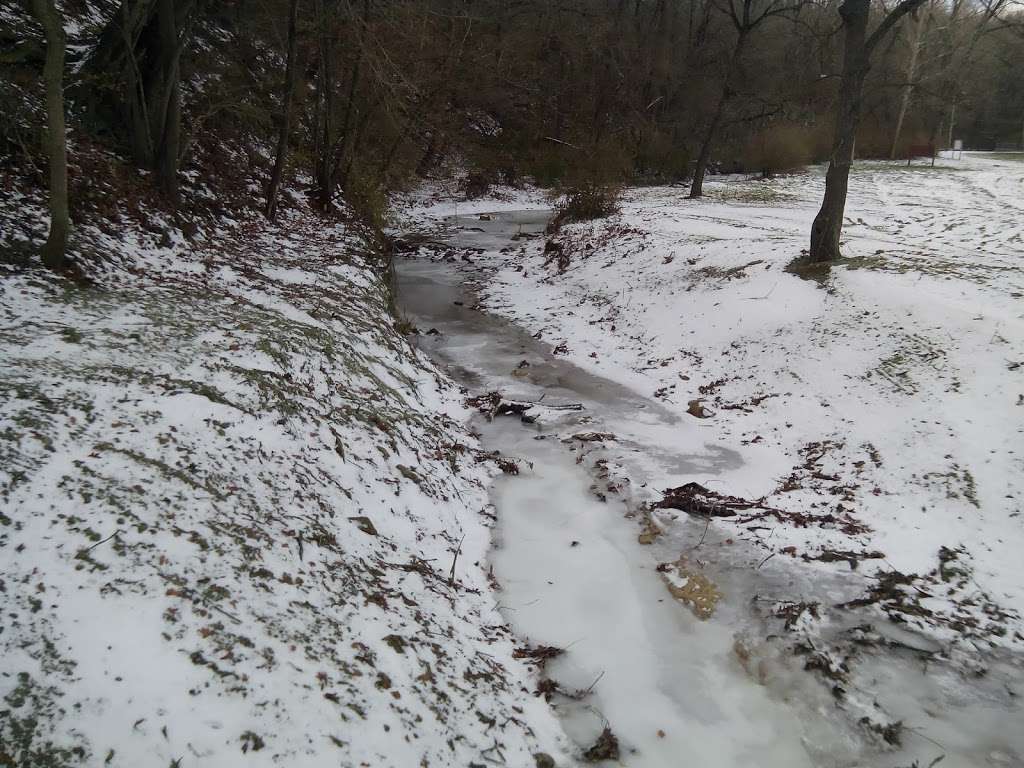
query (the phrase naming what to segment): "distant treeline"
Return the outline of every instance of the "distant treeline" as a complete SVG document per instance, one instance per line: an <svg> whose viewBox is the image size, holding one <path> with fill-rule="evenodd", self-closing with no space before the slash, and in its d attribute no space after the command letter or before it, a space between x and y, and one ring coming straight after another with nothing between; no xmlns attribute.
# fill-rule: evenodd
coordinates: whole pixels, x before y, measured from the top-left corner
<svg viewBox="0 0 1024 768"><path fill-rule="evenodd" d="M691 177L705 146L706 167L770 173L829 158L843 45L837 2L690 0L265 0L257 2L197 0L69 0L55 4L67 33L64 92L68 119L72 206L90 191L85 154L113 153L147 169L164 200L175 206L184 186L206 178L258 197L273 215L282 183L305 190L321 208L343 196L371 216L379 214L387 191L451 167L454 161L467 170L470 189L529 177L542 184L587 180L677 181ZM955 137L978 149L1024 141L1024 43L1020 13L1010 0L929 0L890 32L873 56L856 144L857 156L901 156L911 144L942 146ZM0 4L0 164L45 179L43 67L47 38L29 3Z"/></svg>

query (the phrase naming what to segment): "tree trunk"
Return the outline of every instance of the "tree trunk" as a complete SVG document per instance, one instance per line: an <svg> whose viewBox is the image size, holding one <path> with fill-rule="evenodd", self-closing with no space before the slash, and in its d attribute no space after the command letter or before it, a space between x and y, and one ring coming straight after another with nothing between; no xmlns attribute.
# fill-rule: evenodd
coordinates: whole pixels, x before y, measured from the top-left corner
<svg viewBox="0 0 1024 768"><path fill-rule="evenodd" d="M50 185L49 193L50 225L48 236L42 251L42 263L50 269L61 270L68 266L66 249L70 226L68 195L66 139L63 88L63 75L65 52L65 35L61 17L53 0L33 0L33 12L44 29L46 38L46 54L43 76L45 85L47 122L46 143L48 154Z"/></svg>
<svg viewBox="0 0 1024 768"><path fill-rule="evenodd" d="M871 0L845 0L839 11L843 21L844 33L844 60L830 161L826 176L825 193L821 207L812 224L809 254L799 261L810 263L831 262L840 258L840 239L845 209L850 171L853 162L856 133L860 118L863 86L869 67L866 33Z"/></svg>
<svg viewBox="0 0 1024 768"><path fill-rule="evenodd" d="M747 36L747 30L743 29L739 31L736 43L730 58L722 91L700 149L695 167L689 195L691 199L702 197L702 187L710 157L711 150L719 131L726 107L733 95L733 80L738 69L740 60Z"/></svg>
<svg viewBox="0 0 1024 768"><path fill-rule="evenodd" d="M118 11L100 34L98 43L82 66L78 95L92 121L100 123L125 137L138 164L153 171L160 189L173 204L177 201L178 187L177 176L181 153L181 119L180 62L187 39L187 28L197 0L123 0Z"/></svg>
<svg viewBox="0 0 1024 768"><path fill-rule="evenodd" d="M297 28L298 0L290 0L285 77L282 111L274 164L267 193L265 216L273 222L276 217L278 195L286 159L290 127L290 122L297 67Z"/></svg>
<svg viewBox="0 0 1024 768"><path fill-rule="evenodd" d="M893 136L890 153L890 160L896 159L900 136L908 108L911 94L913 89L913 81L916 75L917 64L925 22L921 17L915 22L913 31L911 35L911 47L906 76L906 82L903 86L898 114Z"/></svg>
<svg viewBox="0 0 1024 768"><path fill-rule="evenodd" d="M154 73L154 84L150 96L151 135L156 139L152 164L160 189L172 204L176 204L178 197L178 180L177 175L180 152L181 124L180 81L180 58L184 40L179 26L187 22L187 14L179 20L177 5L190 6L192 2L178 3L173 0L158 0L156 22L159 45L159 52Z"/></svg>
<svg viewBox="0 0 1024 768"><path fill-rule="evenodd" d="M317 113L319 118L317 128L316 178L317 186L317 204L320 210L327 212L333 198L335 180L334 175L334 83L333 72L334 60L331 30L327 29L329 21L326 15L323 2L317 2L318 41L318 54L319 58L318 75Z"/></svg>
<svg viewBox="0 0 1024 768"><path fill-rule="evenodd" d="M145 79L141 71L136 49L140 36L151 18L151 12L142 13L143 3L137 3L132 10L126 1L119 14L107 29L116 31L119 25L121 33L120 46L107 42L110 37L105 30L101 38L101 45L105 46L104 55L98 56L87 64L94 67L94 73L102 75L103 71L113 71L115 66L120 66L125 73L126 83L122 111L126 117L125 123L128 127L129 141L136 163L148 169L152 166L152 160L155 154L155 141L150 125L150 118ZM117 55L118 50L123 59L119 63L110 58ZM111 59L110 63L103 63L107 59Z"/></svg>

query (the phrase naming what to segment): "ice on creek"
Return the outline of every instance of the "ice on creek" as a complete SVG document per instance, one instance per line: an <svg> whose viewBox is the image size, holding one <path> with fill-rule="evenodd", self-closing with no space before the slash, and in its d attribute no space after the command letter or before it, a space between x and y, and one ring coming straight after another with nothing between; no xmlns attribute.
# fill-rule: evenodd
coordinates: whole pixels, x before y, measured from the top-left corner
<svg viewBox="0 0 1024 768"><path fill-rule="evenodd" d="M790 230L802 232L806 194L791 192L799 177L774 206L744 199L749 186L712 183L709 200L683 212L675 190L631 191L624 216L634 231L606 241L562 278L544 269L537 208L516 212L518 200L454 215L451 204L417 212L449 245L398 263L400 305L420 330L419 344L474 394L497 390L509 398L550 403L582 402L584 410L526 424L510 417L475 422L485 448L519 458L519 476L500 478L491 491L498 518L492 560L501 609L526 646L564 649L537 668L538 691L547 695L581 754L614 734L622 764L633 766L927 766L1021 765L1024 748L1017 697L1024 675L1018 655L996 651L971 675L972 664L949 647L891 621L882 611L825 611L860 596L871 583L869 567L807 565L784 550L797 534L814 543L816 554L843 541L828 528L796 528L785 536L772 518L747 530L662 509L644 521L643 503L660 498L660 490L694 480L713 490L755 499L793 472L794 453L776 450L778 437L765 426L744 430L733 422L746 411L723 411L729 419L691 419L675 392L706 383L690 376L711 353L774 325L818 318L835 300L821 288L744 261L709 267L702 279L733 290L734 314L717 309L715 292L700 284L686 292L685 269L659 265L705 259L704 248L745 248L762 237L776 262ZM807 383L780 357L775 390L738 376L734 401L784 393L746 406L758 422L797 424L790 438L805 438L843 403L804 396ZM819 326L806 345L792 345L787 331L773 343L799 347L813 370L870 364L870 352L851 344L840 359L821 349L824 330ZM841 466L874 467L875 447L862 438L864 457L808 453L809 471L828 477ZM724 365L769 364L769 346L722 359ZM677 597L697 587L715 597L710 611ZM688 323L709 330L698 356L689 338ZM572 441L582 431L614 434L615 440ZM646 233L656 224L680 237ZM869 417L874 426L893 418L880 413ZM739 241L719 242L733 228ZM934 537L911 550L922 553Z"/></svg>

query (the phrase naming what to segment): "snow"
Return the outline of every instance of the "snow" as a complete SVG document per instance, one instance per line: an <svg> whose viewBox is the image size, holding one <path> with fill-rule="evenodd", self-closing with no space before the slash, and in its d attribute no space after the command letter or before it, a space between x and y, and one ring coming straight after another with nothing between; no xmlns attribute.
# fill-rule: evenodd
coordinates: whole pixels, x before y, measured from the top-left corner
<svg viewBox="0 0 1024 768"><path fill-rule="evenodd" d="M1019 405L1024 341L1020 192L1024 190L1024 163L969 155L960 163L949 161L935 169L872 163L852 176L845 253L853 263L838 269L825 289L782 271L801 248L821 190L819 175L797 176L766 182L712 183L707 201L685 202L676 188L633 190L617 218L568 230L575 256L565 275L555 276L541 266L536 245L512 256L493 277L486 308L512 316L553 344L567 342L571 361L661 400L681 414L691 399L703 398L715 415L708 427L743 454L743 466L723 477L665 477L666 487L695 479L754 499L768 493L792 506L810 510L821 494L801 490L780 494L780 465L799 466L799 450L814 441L832 441L817 474L840 476L836 481L809 480L838 488L852 482L858 517L874 530L855 543L884 550L889 564L900 571L923 573L934 567L938 546L962 546L977 554L975 580L1009 610L1024 612L1024 572L1014 566L1024 538L1021 516L1024 407ZM843 543L809 528L779 530L776 549L795 544L799 550ZM705 396L697 389L724 380ZM747 410L725 410L720 406L736 404ZM750 398L772 396L752 406Z"/></svg>
<svg viewBox="0 0 1024 768"><path fill-rule="evenodd" d="M598 680L585 706L568 707L567 730L581 744L593 743L607 720L633 766L674 766L684 755L688 763L703 765L811 766L801 740L801 728L795 717L763 688L751 684L733 656L731 632L724 625L704 623L682 611L664 611L667 594L655 571L636 555L635 525L613 506L595 503L587 478L573 477L574 457L550 445L527 478L501 479L495 502L500 512L499 543L493 558L496 574L503 587L502 606L509 611L517 630L532 640L568 649L564 658L556 659L546 670L567 690L584 690ZM520 436L520 445L532 438Z"/></svg>
<svg viewBox="0 0 1024 768"><path fill-rule="evenodd" d="M459 392L399 333L389 312L383 278L367 243L345 227L293 209L277 228L259 220L223 220L189 240L170 238L171 245L126 219L113 236L83 225L76 230L76 246L108 255L89 282L74 282L18 262L6 265L0 289L0 499L0 607L0 756L22 765L28 756L62 765L442 765L481 762L497 752L511 764L530 765L537 751L561 757L566 738L544 702L529 694L530 671L513 653L515 642L497 609L485 565L492 523L486 488L496 469L461 425L467 414ZM16 254L41 233L42 206L28 195L0 206L0 246Z"/></svg>
<svg viewBox="0 0 1024 768"><path fill-rule="evenodd" d="M505 614L529 643L566 649L537 673L565 690L589 690L581 705L556 694L554 702L572 739L584 749L606 722L621 741L626 765L654 766L685 758L698 764L926 765L941 756L945 765L1016 764L1024 753L1019 731L1024 578L1014 559L1024 541L1020 513L1023 337L1019 210L1024 163L981 154L932 169L871 162L858 168L852 181L844 262L821 284L783 270L801 250L822 190L821 170L764 182L734 178L708 183L708 198L689 202L677 188L631 189L617 217L568 227L555 237L572 255L564 275L548 262L534 220L543 200L537 193L475 204L472 213L445 202L412 208L419 225L451 245L421 250L442 260L401 266L416 323L441 331L420 341L476 392L498 389L514 399L581 400L589 410L581 423L545 412L540 432L571 446L568 458L514 425L511 433L480 426L485 444L533 462L495 489L499 541L493 557ZM649 506L668 488L693 483L761 505L762 513L707 519ZM723 595L712 617L702 624L670 599L669 590L707 582ZM569 439L583 429L616 436L598 446ZM688 414L691 401L701 401L710 419ZM417 313L426 296L439 306ZM517 220L524 236L508 238Z"/></svg>
<svg viewBox="0 0 1024 768"><path fill-rule="evenodd" d="M519 335L516 328L467 309L472 297L460 284L461 274L442 265L405 261L398 266L400 304L422 328L429 324L441 333L421 337L422 346L483 391L494 388L534 401L542 394L552 407L537 406L538 423L532 428L507 419L475 422L485 448L517 459L519 474L500 478L491 493L498 519L491 561L502 608L526 646L552 646L565 651L538 670L538 693L549 680L559 686L552 701L580 754L593 745L607 724L615 736L626 764L642 767L677 765L681 758L701 764L787 766L811 765L805 745L805 730L781 700L750 680L734 654L730 627L701 621L685 611L671 609L660 571L637 543L635 525L616 501L630 499L629 479L621 478L625 486L612 490L617 475L612 465L601 466L608 484L604 501L598 493L593 452L572 441L573 434L586 436L597 419L618 426L637 417L638 398L561 361L543 362L543 344ZM653 427L673 418L654 407L645 420ZM584 411L558 411L557 405L586 398ZM528 378L511 374L518 359L531 361ZM832 729L817 734L831 751L837 738ZM624 442L622 435L607 440Z"/></svg>
<svg viewBox="0 0 1024 768"><path fill-rule="evenodd" d="M820 284L783 271L803 246L822 186L820 170L770 181L710 180L701 202L669 187L630 190L617 217L568 227L556 237L571 254L564 275L545 260L542 231L549 201L528 188L466 202L449 186L408 194L400 216L432 230L443 260L401 264L402 300L421 327L418 344L448 368L444 373L397 330L377 260L357 233L293 209L274 227L257 217L208 223L187 240L153 210L146 229L126 217L111 234L79 226L77 246L106 256L87 282L60 279L13 258L0 282L0 607L0 758L34 753L59 765L533 765L540 751L573 765L607 726L626 765L878 766L1019 764L1024 750L1019 730L1024 576L1015 562L1024 540L1021 512L1024 332L1020 215L1024 162L972 154L934 168L865 163L853 175L844 263ZM15 188L0 206L0 246L16 256L40 241L42 201ZM531 424L474 417L447 372L473 390L544 400ZM652 504L686 482L752 503L745 513L711 519ZM546 645L563 652L540 664L529 653ZM550 406L578 401L586 408L569 413Z"/></svg>

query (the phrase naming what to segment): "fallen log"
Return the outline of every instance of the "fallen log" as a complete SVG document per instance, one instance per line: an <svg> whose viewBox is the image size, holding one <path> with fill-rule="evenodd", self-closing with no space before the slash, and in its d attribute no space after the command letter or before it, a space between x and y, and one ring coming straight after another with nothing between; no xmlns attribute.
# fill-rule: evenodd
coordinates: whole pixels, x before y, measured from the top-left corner
<svg viewBox="0 0 1024 768"><path fill-rule="evenodd" d="M539 402L508 399L496 391L469 398L467 404L476 409L490 420L498 416L511 415L520 416L523 421L530 423L536 420L536 416L527 413L532 410L539 409L554 411L581 411L585 409L582 403L550 404Z"/></svg>
<svg viewBox="0 0 1024 768"><path fill-rule="evenodd" d="M666 489L663 493L663 499L653 504L653 508L676 509L691 514L709 517L723 517L734 516L739 510L746 510L759 507L759 503L732 496L720 494L695 482L691 482L679 487Z"/></svg>

